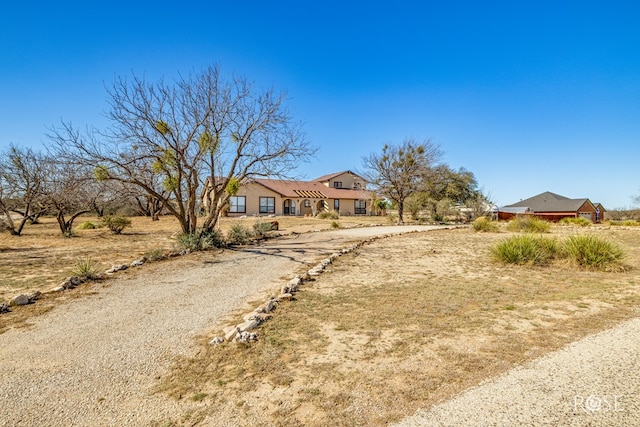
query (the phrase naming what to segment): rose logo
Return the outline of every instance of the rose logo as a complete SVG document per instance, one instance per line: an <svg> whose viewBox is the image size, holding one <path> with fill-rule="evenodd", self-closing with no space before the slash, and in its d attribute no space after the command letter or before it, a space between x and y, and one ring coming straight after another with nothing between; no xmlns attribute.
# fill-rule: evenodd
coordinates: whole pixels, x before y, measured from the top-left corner
<svg viewBox="0 0 640 427"><path fill-rule="evenodd" d="M585 409L590 412L597 412L601 410L602 408L602 400L600 397L593 395L589 395L591 396L588 396L585 402Z"/></svg>

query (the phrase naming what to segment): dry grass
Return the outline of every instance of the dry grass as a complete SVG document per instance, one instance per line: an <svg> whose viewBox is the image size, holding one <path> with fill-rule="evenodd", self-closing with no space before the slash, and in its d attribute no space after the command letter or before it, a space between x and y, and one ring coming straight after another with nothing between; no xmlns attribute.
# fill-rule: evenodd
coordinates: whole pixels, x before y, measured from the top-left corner
<svg viewBox="0 0 640 427"><path fill-rule="evenodd" d="M105 270L116 264L127 264L145 255L161 252L167 253L174 250L176 234L180 231L178 223L173 217L166 216L157 221L142 217L131 218L133 224L119 235L115 235L106 228L74 230L74 237L66 238L61 235L54 218L44 218L41 224L26 227L22 236L12 236L6 233L0 233L0 302L20 293L27 293L37 290L44 291L50 289L72 274L76 262L81 259L91 258L96 261L101 269ZM330 229L332 221L309 218L274 217L280 223L280 234ZM359 224L376 223L387 224L386 218L366 217L342 217L339 221L343 228ZM221 225L222 231L226 232L233 224L241 224L250 229L257 219L250 217L243 219L224 218ZM86 220L99 225L100 219L93 217L83 217L76 221L77 226Z"/></svg>
<svg viewBox="0 0 640 427"><path fill-rule="evenodd" d="M162 381L159 390L175 398L198 399L208 403L208 409L197 416L231 420L238 425L326 426L382 426L431 405L518 364L558 348L585 335L613 325L636 314L640 296L637 275L640 257L640 231L591 227L588 231L618 242L628 253L632 271L613 273L586 271L558 264L542 268L506 266L492 262L489 247L506 233L478 234L470 230L438 231L383 239L362 248L359 252L343 257L315 282L305 285L294 301L278 307L274 319L262 326L258 344L209 346L203 336L200 354L191 359L177 361L174 371ZM552 234L580 233L579 228L552 227Z"/></svg>

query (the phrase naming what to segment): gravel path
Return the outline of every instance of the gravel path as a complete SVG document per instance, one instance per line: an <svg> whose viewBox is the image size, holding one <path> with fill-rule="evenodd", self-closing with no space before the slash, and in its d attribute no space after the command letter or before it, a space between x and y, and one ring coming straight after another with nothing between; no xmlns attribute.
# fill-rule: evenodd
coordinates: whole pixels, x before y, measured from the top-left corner
<svg viewBox="0 0 640 427"><path fill-rule="evenodd" d="M453 399L426 411L420 411L399 423L396 427L441 426L599 426L616 427L640 425L640 330L640 319L635 318L613 329L590 336L571 344L560 350L510 371L501 377L467 391Z"/></svg>
<svg viewBox="0 0 640 427"><path fill-rule="evenodd" d="M283 276L288 277L302 265L314 262L354 240L377 235L435 228L426 226L377 227L306 234L275 239L261 246L215 256L200 254L142 267L139 271L109 280L97 286L98 293L63 304L32 320L33 326L26 329L11 329L0 335L0 426L143 426L158 420L175 418L199 403L170 400L151 392L157 380L167 369L176 355L193 355L197 350L194 336L208 331L219 320L257 294L280 288Z"/></svg>

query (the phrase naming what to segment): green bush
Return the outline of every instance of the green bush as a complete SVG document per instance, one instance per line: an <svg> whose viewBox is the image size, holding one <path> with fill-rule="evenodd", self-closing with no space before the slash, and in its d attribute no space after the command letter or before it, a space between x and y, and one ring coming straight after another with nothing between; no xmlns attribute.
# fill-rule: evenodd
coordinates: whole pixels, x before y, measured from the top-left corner
<svg viewBox="0 0 640 427"><path fill-rule="evenodd" d="M577 265L597 270L610 271L616 271L624 269L622 261L625 257L625 253L620 247L615 244L592 235L578 235L569 237L564 241L562 249L564 256L574 261Z"/></svg>
<svg viewBox="0 0 640 427"><path fill-rule="evenodd" d="M256 238L261 239L265 237L273 230L273 225L269 222L264 222L260 220L258 220L253 224L253 228L254 232Z"/></svg>
<svg viewBox="0 0 640 427"><path fill-rule="evenodd" d="M491 252L494 258L502 262L521 265L525 264L534 265L543 265L549 263L553 258L557 251L557 243L555 239L545 237L528 235L521 235L508 238L498 243L491 248Z"/></svg>
<svg viewBox="0 0 640 427"><path fill-rule="evenodd" d="M163 249L159 248L155 248L146 252L145 253L144 257L148 259L150 261L156 261L161 260L165 258L165 254Z"/></svg>
<svg viewBox="0 0 640 427"><path fill-rule="evenodd" d="M252 231L240 224L234 224L231 228L227 234L227 240L228 244L233 245L244 245L250 243L254 237Z"/></svg>
<svg viewBox="0 0 640 427"><path fill-rule="evenodd" d="M178 235L176 239L176 245L178 250L183 251L185 250L190 251L197 251L208 250L225 246L225 241L220 232L216 230L208 232L190 233L183 233Z"/></svg>
<svg viewBox="0 0 640 427"><path fill-rule="evenodd" d="M335 220L339 219L339 215L338 212L334 211L323 211L318 214L318 218L321 219L331 219Z"/></svg>
<svg viewBox="0 0 640 427"><path fill-rule="evenodd" d="M331 226L333 229L337 229L341 227L341 225L336 221L332 221L331 224Z"/></svg>
<svg viewBox="0 0 640 427"><path fill-rule="evenodd" d="M120 234L123 230L131 225L131 221L130 219L120 215L115 215L111 216L104 216L102 219L102 224L106 226L114 234Z"/></svg>
<svg viewBox="0 0 640 427"><path fill-rule="evenodd" d="M541 233L545 233L549 232L550 228L549 222L533 217L528 216L524 217L518 217L508 223L507 228L508 230L514 232Z"/></svg>
<svg viewBox="0 0 640 427"><path fill-rule="evenodd" d="M89 257L85 257L76 261L74 266L73 273L76 276L90 280L96 279L100 277L100 271L98 262L93 259Z"/></svg>
<svg viewBox="0 0 640 427"><path fill-rule="evenodd" d="M559 224L564 225L575 225L583 227L589 226L593 223L592 222L585 218L579 217L565 217L565 218L560 219Z"/></svg>
<svg viewBox="0 0 640 427"><path fill-rule="evenodd" d="M607 222L612 226L640 226L640 222L635 220L614 221L613 221L614 220Z"/></svg>
<svg viewBox="0 0 640 427"><path fill-rule="evenodd" d="M90 230L98 228L95 224L90 221L84 221L75 228L78 230Z"/></svg>
<svg viewBox="0 0 640 427"><path fill-rule="evenodd" d="M475 232L498 232L499 228L496 222L492 221L488 218L484 217L480 217L476 219L476 220L472 222L472 226Z"/></svg>

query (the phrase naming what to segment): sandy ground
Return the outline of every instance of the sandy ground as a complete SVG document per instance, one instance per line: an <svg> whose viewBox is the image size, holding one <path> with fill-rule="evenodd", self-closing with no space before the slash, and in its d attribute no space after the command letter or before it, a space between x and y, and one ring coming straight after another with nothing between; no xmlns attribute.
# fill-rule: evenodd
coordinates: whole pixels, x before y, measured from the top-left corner
<svg viewBox="0 0 640 427"><path fill-rule="evenodd" d="M177 356L193 355L197 350L194 337L211 331L234 311L246 306L246 301L270 294L295 272L355 240L377 235L434 228L427 226L377 227L289 236L255 247L214 256L204 253L147 266L129 274L94 285L86 297L73 300L31 320L29 328L11 329L0 335L0 424L4 426L75 426L152 425L161 420L178 418L203 404L196 402L174 401L153 392L154 386Z"/></svg>

